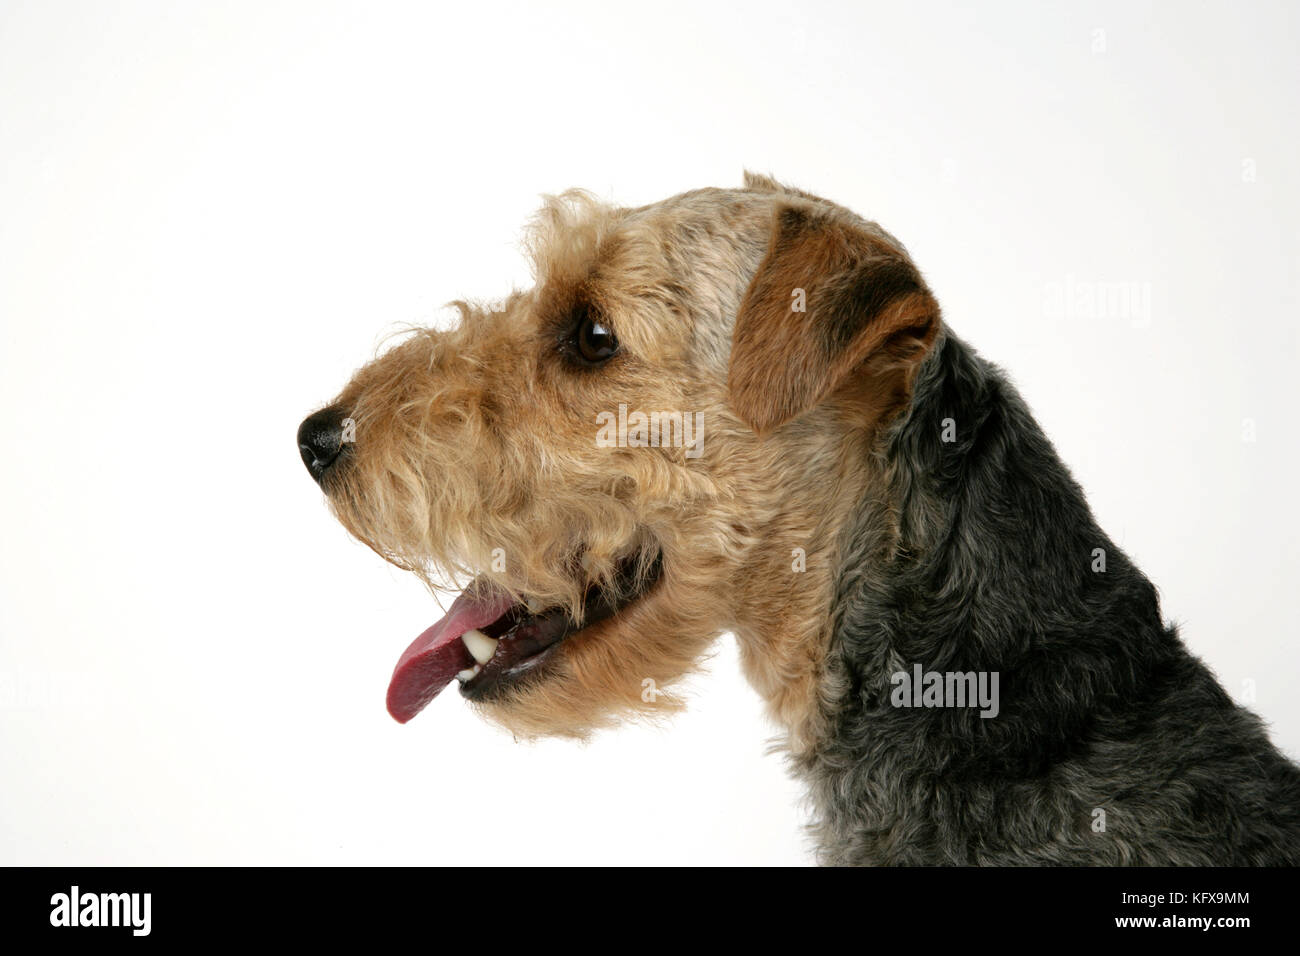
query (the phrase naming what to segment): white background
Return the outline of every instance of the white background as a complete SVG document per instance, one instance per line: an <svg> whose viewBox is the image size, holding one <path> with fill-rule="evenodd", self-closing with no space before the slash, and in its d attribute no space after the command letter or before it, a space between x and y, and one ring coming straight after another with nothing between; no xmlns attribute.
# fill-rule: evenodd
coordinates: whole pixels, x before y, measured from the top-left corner
<svg viewBox="0 0 1300 956"><path fill-rule="evenodd" d="M296 454L294 431L400 324L435 321L450 298L500 295L529 280L516 241L540 194L580 185L631 206L704 185L739 185L743 167L769 172L874 217L906 243L941 299L949 326L1012 373L1110 532L1160 587L1165 612L1240 700L1249 681L1281 747L1300 752L1297 628L1297 265L1300 261L1297 10L1293 3L939 4L499 4L5 3L0 8L0 371L0 863L807 863L798 788L764 749L771 732L725 638L686 715L666 729L626 728L585 745L518 745L446 694L407 727L386 716L383 693L399 651L441 613L415 579L390 570L332 520ZM1117 315L1051 305L1065 284L1132 283L1151 294L1149 312Z"/></svg>

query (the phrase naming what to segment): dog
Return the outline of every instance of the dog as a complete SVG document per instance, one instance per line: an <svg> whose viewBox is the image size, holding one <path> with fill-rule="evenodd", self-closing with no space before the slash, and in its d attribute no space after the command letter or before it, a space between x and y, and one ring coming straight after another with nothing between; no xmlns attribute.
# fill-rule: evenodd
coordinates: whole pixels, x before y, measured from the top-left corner
<svg viewBox="0 0 1300 956"><path fill-rule="evenodd" d="M818 860L828 865L1295 864L1300 861L1300 770L1273 747L1256 716L1236 705L1162 619L1155 588L1095 523L1083 494L1007 378L948 329L933 295L900 241L847 209L764 176L746 174L742 189L699 189L642 208L608 206L577 190L549 199L527 232L536 285L491 306L460 301L458 327L416 332L357 372L338 398L300 424L299 453L348 532L431 586L468 582L448 613L401 654L387 694L390 713L404 723L454 680L470 704L520 737L585 735L626 718L663 715L681 704L665 691L690 673L723 631L736 635L744 671L779 726L787 759L810 793Z"/></svg>

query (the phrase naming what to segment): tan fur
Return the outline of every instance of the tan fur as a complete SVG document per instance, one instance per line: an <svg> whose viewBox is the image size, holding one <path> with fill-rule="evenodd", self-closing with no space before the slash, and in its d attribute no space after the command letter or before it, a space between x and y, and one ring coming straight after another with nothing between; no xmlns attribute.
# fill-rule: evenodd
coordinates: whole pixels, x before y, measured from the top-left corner
<svg viewBox="0 0 1300 956"><path fill-rule="evenodd" d="M866 465L880 428L906 400L912 367L938 331L938 312L906 255L887 235L836 206L750 174L743 190L698 190L638 210L609 207L578 191L548 200L527 235L537 283L495 312L461 302L462 322L453 331L419 331L359 371L337 400L355 422L356 444L323 485L341 522L385 558L436 585L477 575L523 600L565 606L577 617L588 582L609 583L620 558L662 550L664 574L655 588L615 617L576 633L559 646L544 680L522 683L505 699L482 706L487 716L521 735L583 735L618 718L663 715L681 704L677 695L642 700L645 679L664 691L692 671L721 632L735 632L746 673L798 750L815 734L840 533L852 510L880 479ZM617 411L621 402L633 410L703 413L703 455L690 459L682 447L597 447L597 414ZM623 348L599 369L574 369L556 348L577 302L608 316ZM853 300L874 268L890 291L864 313ZM794 286L808 290L808 313L788 311ZM493 569L494 549L505 558L505 570ZM794 570L801 549L807 569Z"/></svg>

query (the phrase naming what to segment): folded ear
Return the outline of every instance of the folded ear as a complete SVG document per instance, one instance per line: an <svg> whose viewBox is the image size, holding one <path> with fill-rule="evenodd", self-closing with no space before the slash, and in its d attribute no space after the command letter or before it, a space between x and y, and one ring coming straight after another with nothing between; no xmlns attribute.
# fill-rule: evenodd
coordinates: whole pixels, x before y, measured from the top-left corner
<svg viewBox="0 0 1300 956"><path fill-rule="evenodd" d="M741 419L762 434L813 408L856 375L878 375L892 369L911 369L930 350L939 328L939 307L906 253L888 238L838 208L794 198L777 206L768 250L740 305L734 328L728 383L731 405Z"/></svg>

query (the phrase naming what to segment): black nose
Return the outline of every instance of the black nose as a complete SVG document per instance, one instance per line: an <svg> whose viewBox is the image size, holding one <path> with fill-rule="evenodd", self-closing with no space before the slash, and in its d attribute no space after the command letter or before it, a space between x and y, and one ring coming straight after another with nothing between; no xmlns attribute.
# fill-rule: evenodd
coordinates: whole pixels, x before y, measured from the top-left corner
<svg viewBox="0 0 1300 956"><path fill-rule="evenodd" d="M329 406L307 417L300 425L297 435L298 445L303 462L314 479L319 483L328 469L339 457L345 441L345 415L337 406Z"/></svg>

